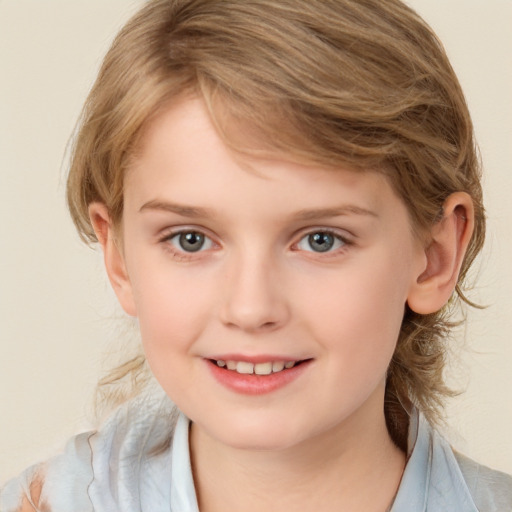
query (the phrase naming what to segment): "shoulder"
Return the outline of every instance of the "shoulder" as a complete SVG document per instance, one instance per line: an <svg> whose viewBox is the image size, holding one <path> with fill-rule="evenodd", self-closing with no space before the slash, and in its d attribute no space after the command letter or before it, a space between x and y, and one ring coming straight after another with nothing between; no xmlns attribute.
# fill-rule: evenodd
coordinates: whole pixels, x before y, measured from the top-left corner
<svg viewBox="0 0 512 512"><path fill-rule="evenodd" d="M138 491L145 479L153 479L155 467L159 463L165 466L175 423L175 413L172 404L160 393L152 393L136 397L118 408L98 430L84 433L71 438L63 452L42 464L29 468L18 477L10 481L0 491L0 512L23 512L36 510L58 512L104 510L114 510L121 494L126 494L126 500L132 501L133 493Z"/></svg>
<svg viewBox="0 0 512 512"><path fill-rule="evenodd" d="M43 483L42 477L38 477L32 482L30 486L28 495L23 496L21 502L20 506L16 512L36 512L39 510L45 510L44 506L41 502L41 495Z"/></svg>
<svg viewBox="0 0 512 512"><path fill-rule="evenodd" d="M8 512L32 512L43 511L41 500L41 494L43 482L43 479L41 475L37 474L27 487L20 485L14 485L14 481L10 482L0 493L0 510Z"/></svg>
<svg viewBox="0 0 512 512"><path fill-rule="evenodd" d="M70 504L80 504L79 510L86 511L90 509L83 506L82 503L87 503L86 498L87 487L92 478L90 463L91 458L88 440L92 433L85 433L74 437L70 440L62 453L45 462L30 467L17 477L9 481L0 491L0 511L5 512L25 512L29 511L54 512L69 510Z"/></svg>
<svg viewBox="0 0 512 512"><path fill-rule="evenodd" d="M92 466L94 477L88 488L89 496L96 510L116 510L120 508L131 512L133 503L144 504L148 510L156 510L154 503L155 496L166 496L169 490L168 476L174 431L178 415L174 406L162 389L151 390L134 398L116 410L105 424L89 441L93 455Z"/></svg>
<svg viewBox="0 0 512 512"><path fill-rule="evenodd" d="M486 467L456 452L450 444L436 429L431 426L423 415L416 410L411 416L409 432L408 460L392 512L408 512L412 510L423 510L427 512L443 512L447 511L468 512L512 512L512 477Z"/></svg>
<svg viewBox="0 0 512 512"><path fill-rule="evenodd" d="M478 463L454 450L454 455L477 508L484 511L508 512L512 511L512 476L502 472L494 470Z"/></svg>

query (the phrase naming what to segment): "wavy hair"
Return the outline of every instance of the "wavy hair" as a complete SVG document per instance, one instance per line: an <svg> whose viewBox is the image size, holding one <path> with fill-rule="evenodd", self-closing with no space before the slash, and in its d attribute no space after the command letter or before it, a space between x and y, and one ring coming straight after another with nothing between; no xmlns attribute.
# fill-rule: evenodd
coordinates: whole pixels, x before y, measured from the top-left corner
<svg viewBox="0 0 512 512"><path fill-rule="evenodd" d="M459 83L437 36L413 10L397 0L151 0L121 30L105 58L96 81L85 104L73 147L67 190L70 213L82 238L88 242L97 241L88 216L88 204L98 200L107 206L114 223L122 219L124 176L146 126L172 101L188 93L201 96L221 137L237 151L257 156L268 152L333 168L348 165L364 172L369 169L385 173L397 194L406 204L415 233L427 233L440 217L445 199L454 191L465 191L472 197L475 208L475 228L451 302L441 311L423 316L406 309L396 349L389 368L386 389L385 410L389 431L397 444L404 447L408 421L406 412L412 403L421 409L432 423L438 419L443 401L450 392L443 379L452 306L462 298L467 271L484 242L485 221L480 180L480 166L470 115ZM139 355L102 382L107 388L132 377L136 389L147 366Z"/></svg>

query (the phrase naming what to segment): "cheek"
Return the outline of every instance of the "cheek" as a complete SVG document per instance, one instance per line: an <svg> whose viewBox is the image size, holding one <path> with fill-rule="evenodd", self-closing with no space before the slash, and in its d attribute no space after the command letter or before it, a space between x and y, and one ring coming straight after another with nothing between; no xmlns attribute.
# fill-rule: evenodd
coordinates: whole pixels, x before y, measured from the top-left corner
<svg viewBox="0 0 512 512"><path fill-rule="evenodd" d="M386 366L394 351L402 322L407 294L406 280L397 271L401 267L395 265L394 254L380 254L357 259L347 264L345 268L332 272L323 288L314 288L302 305L303 314L309 319L309 325L314 326L316 338L329 350L338 352L343 356L343 360L352 363L359 361L380 362ZM314 283L309 283L308 288Z"/></svg>
<svg viewBox="0 0 512 512"><path fill-rule="evenodd" d="M199 291L190 278L185 280L178 275L167 275L161 280L162 274L149 272L138 276L141 284L135 292L142 344L148 365L156 379L167 393L178 405L182 405L182 397L189 397L194 385L193 377L195 368L195 344L203 332L211 314L208 297L205 288Z"/></svg>
<svg viewBox="0 0 512 512"><path fill-rule="evenodd" d="M192 344L202 331L211 313L211 281L200 275L191 276L190 272L173 270L164 265L160 268L148 266L138 266L139 271L133 278L134 295L143 344L149 358L154 353L159 356L185 349Z"/></svg>

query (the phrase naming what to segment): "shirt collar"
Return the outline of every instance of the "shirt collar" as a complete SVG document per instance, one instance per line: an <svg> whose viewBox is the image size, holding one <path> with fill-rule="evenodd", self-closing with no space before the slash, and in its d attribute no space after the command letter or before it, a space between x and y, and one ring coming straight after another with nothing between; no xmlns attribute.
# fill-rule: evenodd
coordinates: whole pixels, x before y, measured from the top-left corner
<svg viewBox="0 0 512 512"><path fill-rule="evenodd" d="M410 419L408 446L408 458L402 479L392 507L389 512L408 512L412 510L419 512L444 512L448 510L457 510L457 512L478 512L452 450L450 446L430 425L422 414L415 409Z"/></svg>
<svg viewBox="0 0 512 512"><path fill-rule="evenodd" d="M190 457L189 444L189 429L190 423L186 416L181 413L177 422L174 434L171 461L171 512L199 512L193 479Z"/></svg>
<svg viewBox="0 0 512 512"><path fill-rule="evenodd" d="M450 509L458 512L478 512L452 450L448 443L431 427L423 415L415 410L410 419L408 446L408 461L399 488L390 512L445 512ZM171 512L199 512L192 474L189 447L189 420L181 413L175 428L171 460L172 475L171 492Z"/></svg>

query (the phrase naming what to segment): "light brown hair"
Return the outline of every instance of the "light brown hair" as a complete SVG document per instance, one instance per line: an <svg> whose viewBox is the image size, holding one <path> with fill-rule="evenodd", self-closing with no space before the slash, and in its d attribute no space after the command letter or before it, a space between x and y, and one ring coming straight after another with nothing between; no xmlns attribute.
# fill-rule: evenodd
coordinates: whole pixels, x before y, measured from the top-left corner
<svg viewBox="0 0 512 512"><path fill-rule="evenodd" d="M395 442L404 447L407 424L407 410L412 402L435 422L444 399L450 392L443 380L451 307L463 294L464 277L484 241L485 224L478 157L475 147L472 124L461 88L439 40L415 11L396 0L155 0L148 2L120 32L109 51L85 105L72 156L68 185L68 201L71 214L81 236L90 243L96 240L86 209L92 201L105 203L115 223L121 221L123 209L123 178L146 125L171 101L188 92L202 97L218 130L228 144L242 152L256 155L271 151L305 162L318 163L334 169L347 164L362 171L370 169L384 172L407 207L416 233L425 235L440 218L444 200L455 191L469 192L475 205L475 230L465 257L454 297L444 309L432 315L419 315L406 308L397 347L388 371L385 408L388 427ZM104 382L111 383L145 368L143 358L136 358Z"/></svg>

